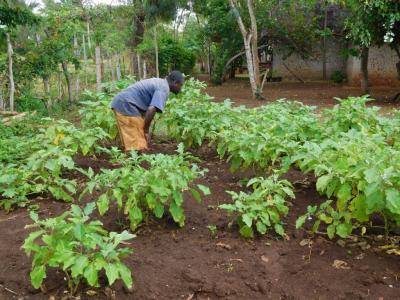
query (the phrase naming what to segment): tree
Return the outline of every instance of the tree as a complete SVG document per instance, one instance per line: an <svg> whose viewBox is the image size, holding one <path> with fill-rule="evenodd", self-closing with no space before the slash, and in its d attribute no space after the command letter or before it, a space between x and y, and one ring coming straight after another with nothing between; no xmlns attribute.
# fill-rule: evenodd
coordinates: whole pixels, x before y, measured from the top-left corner
<svg viewBox="0 0 400 300"><path fill-rule="evenodd" d="M258 40L257 23L254 10L254 0L247 0L247 5L248 13L250 17L250 27L246 29L246 27L241 16L240 6L237 0L229 0L230 5L236 18L241 34L242 34L245 51L250 82L252 90L253 97L257 99L262 98L261 93L261 87L259 67L258 48Z"/></svg>
<svg viewBox="0 0 400 300"><path fill-rule="evenodd" d="M16 1L0 0L0 25L5 26L5 30L0 27L0 36L5 34L7 43L8 65L8 74L10 86L9 97L9 106L11 111L14 111L15 106L14 101L15 91L15 87L13 67L13 52L14 54L11 38L12 31L18 26L23 25L31 25L37 23L40 19L32 13L29 8L25 6L23 2Z"/></svg>
<svg viewBox="0 0 400 300"><path fill-rule="evenodd" d="M350 14L346 21L346 28L348 32L347 36L360 51L361 63L361 87L364 94L368 93L369 89L368 80L368 64L369 48L372 46L381 46L386 43L397 52L400 58L399 44L400 40L398 37L400 30L400 2L387 0L346 0L344 3Z"/></svg>

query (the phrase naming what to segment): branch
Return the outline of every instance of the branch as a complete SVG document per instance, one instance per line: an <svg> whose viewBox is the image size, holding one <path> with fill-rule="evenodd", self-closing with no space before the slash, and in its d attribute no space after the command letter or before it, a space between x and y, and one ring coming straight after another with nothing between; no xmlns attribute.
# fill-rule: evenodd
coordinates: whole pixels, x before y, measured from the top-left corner
<svg viewBox="0 0 400 300"><path fill-rule="evenodd" d="M242 19L240 15L239 11L237 7L237 2L234 0L229 0L231 8L234 10L234 13L238 23L240 30L244 39L247 35L247 31L245 27Z"/></svg>

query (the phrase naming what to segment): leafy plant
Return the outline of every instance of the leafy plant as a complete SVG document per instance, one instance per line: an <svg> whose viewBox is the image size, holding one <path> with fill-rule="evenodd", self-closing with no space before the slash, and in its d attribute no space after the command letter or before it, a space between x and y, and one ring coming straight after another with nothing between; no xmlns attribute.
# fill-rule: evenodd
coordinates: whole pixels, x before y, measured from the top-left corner
<svg viewBox="0 0 400 300"><path fill-rule="evenodd" d="M183 203L183 192L190 189L193 196L198 202L202 199L198 190L200 190L207 196L210 192L208 188L201 185L197 185L198 189L189 188L190 183L204 174L206 170L202 170L195 164L190 164L189 159L194 159L190 155L184 152L182 144L177 149L178 155L166 155L162 154L152 155L144 155L138 156L136 152L132 152L129 158L123 157L121 163L122 167L111 170L102 170L102 173L95 175L86 173L91 179L81 196L87 193L92 193L95 188L105 192L97 199L97 206L101 215L105 214L109 209L110 201L115 201L119 209L123 209L124 213L129 215L131 229L135 230L151 211L157 218L163 217L165 210L165 206L169 206L169 211L175 222L182 226L184 225L185 219L184 211L182 207ZM147 164L148 168L143 167Z"/></svg>
<svg viewBox="0 0 400 300"><path fill-rule="evenodd" d="M114 232L109 233L103 228L100 221L90 221L90 215L95 207L95 203L89 203L83 210L76 205L72 205L70 210L55 218L40 220L36 212L31 212L31 218L35 223L25 227L36 229L26 238L22 247L29 257L33 252L32 270L30 274L32 286L39 289L46 277L47 267L62 269L67 277L71 295L75 294L80 284L84 281L91 286L99 288L99 272L104 270L110 286L118 279L122 279L128 288L132 287L131 273L128 267L121 262L121 258L130 253L132 249L126 248L119 248L121 242L129 240L136 237L126 231L119 234Z"/></svg>
<svg viewBox="0 0 400 300"><path fill-rule="evenodd" d="M207 228L208 228L210 232L212 237L214 238L215 237L217 232L217 228L216 225L208 225Z"/></svg>
<svg viewBox="0 0 400 300"><path fill-rule="evenodd" d="M269 228L273 227L277 234L284 236L285 234L281 218L287 214L289 209L286 200L287 197L294 199L295 197L290 184L287 180L279 180L276 174L268 178L261 177L252 179L248 182L247 187L252 187L253 191L249 193L240 192L239 194L231 191L228 192L232 197L235 202L232 204L223 204L218 207L230 212L229 213L238 213L237 222L240 229L240 234L246 238L250 238L254 237L254 232L253 228L254 226L259 234L266 234Z"/></svg>
<svg viewBox="0 0 400 300"><path fill-rule="evenodd" d="M352 232L353 226L351 221L352 217L351 212L347 211L336 211L331 205L333 201L329 200L324 202L319 206L308 206L306 214L298 218L296 222L296 227L297 229L303 226L306 220L315 217L315 221L313 225L312 230L315 234L319 229L322 221L327 225L326 230L329 238L332 239L336 234L343 238L348 237Z"/></svg>
<svg viewBox="0 0 400 300"><path fill-rule="evenodd" d="M341 71L337 70L333 72L331 76L331 80L335 81L334 82L339 84L344 82L346 78L344 74Z"/></svg>
<svg viewBox="0 0 400 300"><path fill-rule="evenodd" d="M84 107L79 110L81 117L81 123L84 128L94 128L99 127L105 131L109 135L111 139L116 139L118 132L116 120L113 112L110 107L111 101L110 97L103 93L96 93L89 91L85 91L85 96L93 101L85 101L80 104Z"/></svg>

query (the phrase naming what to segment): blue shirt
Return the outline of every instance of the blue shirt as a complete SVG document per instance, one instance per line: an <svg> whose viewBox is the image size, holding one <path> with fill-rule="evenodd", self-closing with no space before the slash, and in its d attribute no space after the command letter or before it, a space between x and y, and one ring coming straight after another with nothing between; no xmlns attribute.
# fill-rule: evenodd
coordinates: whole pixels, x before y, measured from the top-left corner
<svg viewBox="0 0 400 300"><path fill-rule="evenodd" d="M166 102L170 92L169 85L166 79L154 78L143 80L130 86L115 96L111 104L111 108L124 115L129 116L143 116L147 110L149 106L154 106L161 112L163 112Z"/></svg>

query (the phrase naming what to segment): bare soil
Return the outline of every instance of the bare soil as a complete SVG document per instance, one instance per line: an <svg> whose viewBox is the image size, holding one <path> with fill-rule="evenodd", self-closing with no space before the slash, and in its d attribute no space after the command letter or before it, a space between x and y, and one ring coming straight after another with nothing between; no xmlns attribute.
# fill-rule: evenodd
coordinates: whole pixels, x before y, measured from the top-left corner
<svg viewBox="0 0 400 300"><path fill-rule="evenodd" d="M253 171L230 173L229 164L219 159L213 150L202 149L194 152L202 159L201 166L210 170L199 182L210 187L212 195L203 198L201 204L196 203L190 194L185 194L186 225L180 229L168 216L161 220L152 220L138 230L137 236L128 247L134 248L134 253L124 260L134 275L134 291L127 291L119 281L110 288L93 289L97 293L91 297L87 295L88 287L83 286L80 290L80 299L285 299L400 299L400 259L378 250L373 236L352 241L332 241L321 235L312 237L306 230L295 230L295 219L306 210L307 205L315 204L324 199L315 191L315 179L311 176L305 176L293 168L286 176L294 183L297 199L291 202L290 212L285 220L288 239L282 240L272 233L265 236L258 236L253 240L246 240L239 235L236 225L229 226L233 218L216 208L219 204L231 202L227 190L240 191L239 180L255 175ZM45 281L46 293L32 289L29 274L31 262L20 248L28 232L23 226L30 223L29 212L25 209L18 209L10 214L0 210L0 299L62 299L68 287L63 275L55 270L50 271ZM42 218L56 216L68 208L69 204L58 202L45 195L34 202L40 205L39 213ZM120 231L128 225L123 215L113 210L101 218L107 230ZM90 166L97 170L113 167L104 157L98 159L79 157L76 162L85 168ZM177 146L173 144L156 144L152 151L172 154ZM216 237L211 235L207 225L217 225ZM334 266L335 259L345 263L339 268ZM88 197L80 205L94 200Z"/></svg>
<svg viewBox="0 0 400 300"><path fill-rule="evenodd" d="M298 82L286 82L266 83L263 94L266 99L263 101L253 100L250 86L247 79L232 79L225 82L221 85L213 85L209 83L206 92L212 96L214 96L216 101L223 101L228 98L235 102L236 105L245 105L248 107L256 107L278 99L296 100L308 105L314 105L320 108L328 108L338 103L334 98L346 98L350 96L358 96L362 95L361 88L344 84L336 84L330 81L324 82L308 82L304 83ZM398 86L371 86L370 91L371 97L377 100L370 104L390 108L400 108L400 99L394 103L391 102L392 98L400 91L400 85ZM207 81L207 77L203 76L199 76L200 80Z"/></svg>

